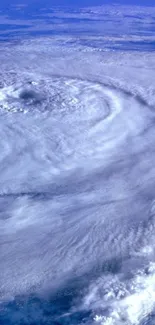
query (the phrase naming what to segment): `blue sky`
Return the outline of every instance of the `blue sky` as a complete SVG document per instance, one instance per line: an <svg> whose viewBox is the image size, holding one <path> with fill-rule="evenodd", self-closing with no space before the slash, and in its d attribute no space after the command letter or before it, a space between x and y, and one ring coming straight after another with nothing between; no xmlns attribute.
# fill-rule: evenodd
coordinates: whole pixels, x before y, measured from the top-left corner
<svg viewBox="0 0 155 325"><path fill-rule="evenodd" d="M76 0L78 1L72 0L1 0L0 3L0 7L6 6L17 3L20 4L20 3L24 4L35 5L41 7L47 5L51 6L54 5L62 5L66 6L70 5L79 6L86 6L108 4L115 3L135 5L147 5L147 6L151 5L155 6L155 0Z"/></svg>

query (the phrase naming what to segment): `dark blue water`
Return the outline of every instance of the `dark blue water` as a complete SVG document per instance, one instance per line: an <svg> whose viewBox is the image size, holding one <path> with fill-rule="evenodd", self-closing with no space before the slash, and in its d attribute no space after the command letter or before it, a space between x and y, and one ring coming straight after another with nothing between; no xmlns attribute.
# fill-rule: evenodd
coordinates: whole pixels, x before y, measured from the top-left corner
<svg viewBox="0 0 155 325"><path fill-rule="evenodd" d="M106 49L122 50L129 51L127 50L142 51L154 51L155 45L155 41L151 38L155 30L155 21L152 16L149 22L145 23L145 12L140 15L132 13L132 15L124 12L124 16L123 19L114 15L113 17L107 10L105 14L101 12L99 16L92 13L90 9L84 9L81 17L79 8L69 7L66 8L53 6L49 8L47 7L37 6L32 4L31 6L17 7L6 7L1 11L0 34L0 41L27 39L30 37L47 36L64 36L71 35L77 38L79 43L86 46L99 47L102 49L108 48ZM127 27L125 32L127 37L133 37L146 38L150 36L151 40L147 39L131 40L129 41L124 39L123 41L119 40L111 41L110 38L117 37L122 37L124 31L123 24L125 23ZM103 37L102 41L93 39L93 44L90 39L86 39L91 37ZM85 40L80 40L79 35L85 36ZM61 13L57 15L58 11L58 7ZM117 6L115 7L117 12Z"/></svg>

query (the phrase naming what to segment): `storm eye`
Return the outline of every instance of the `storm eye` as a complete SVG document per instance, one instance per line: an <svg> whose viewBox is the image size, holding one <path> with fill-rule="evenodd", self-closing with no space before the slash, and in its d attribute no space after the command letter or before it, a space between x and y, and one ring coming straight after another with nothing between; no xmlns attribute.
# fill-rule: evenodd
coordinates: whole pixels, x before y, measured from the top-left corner
<svg viewBox="0 0 155 325"><path fill-rule="evenodd" d="M41 99L41 96L39 94L32 90L24 90L20 93L20 97L19 95L20 99L21 99L30 103L34 103L35 104L40 103Z"/></svg>
<svg viewBox="0 0 155 325"><path fill-rule="evenodd" d="M20 94L20 98L25 100L29 100L34 99L37 95L34 91L30 90L23 90Z"/></svg>

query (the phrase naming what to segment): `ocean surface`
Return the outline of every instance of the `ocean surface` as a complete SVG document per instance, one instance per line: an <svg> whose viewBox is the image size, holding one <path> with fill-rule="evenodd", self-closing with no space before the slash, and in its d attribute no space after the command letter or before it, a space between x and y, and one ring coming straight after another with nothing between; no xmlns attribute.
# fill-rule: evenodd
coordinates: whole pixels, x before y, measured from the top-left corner
<svg viewBox="0 0 155 325"><path fill-rule="evenodd" d="M0 11L0 217L0 325L155 325L155 54L155 7L106 6L81 8L47 7L34 8L30 6L13 5Z"/></svg>

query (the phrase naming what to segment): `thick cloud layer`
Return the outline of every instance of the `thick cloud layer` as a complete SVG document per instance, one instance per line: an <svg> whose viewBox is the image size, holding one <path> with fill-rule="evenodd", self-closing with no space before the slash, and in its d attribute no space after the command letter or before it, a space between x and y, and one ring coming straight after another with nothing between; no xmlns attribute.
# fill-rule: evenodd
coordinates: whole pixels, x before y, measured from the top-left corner
<svg viewBox="0 0 155 325"><path fill-rule="evenodd" d="M63 37L61 41L53 38L24 41L15 45L3 45L0 95L0 175L0 226L1 230L0 245L1 266L0 285L1 310L0 319L1 324L94 324L111 325L126 324L130 325L153 324L153 314L155 307L155 265L154 261L155 199L154 193L155 179L155 167L153 162L155 157L154 143L155 133L154 124L155 118L154 57L151 53L106 51L83 46L76 43L62 47Z"/></svg>

